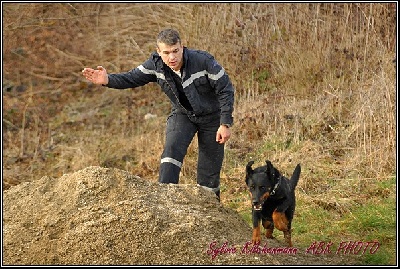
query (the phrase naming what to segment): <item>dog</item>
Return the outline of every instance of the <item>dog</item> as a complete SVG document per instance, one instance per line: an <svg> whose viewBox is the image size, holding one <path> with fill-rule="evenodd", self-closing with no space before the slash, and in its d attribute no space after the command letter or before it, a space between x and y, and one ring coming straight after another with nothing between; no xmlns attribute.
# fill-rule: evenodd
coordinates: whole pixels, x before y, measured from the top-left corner
<svg viewBox="0 0 400 269"><path fill-rule="evenodd" d="M251 196L252 210L252 221L253 225L252 240L253 244L261 244L260 220L266 231L266 238L273 238L274 227L283 232L285 241L289 247L293 247L291 236L292 230L291 226L295 210L295 189L300 177L301 167L298 163L290 179L290 180L281 174L279 170L275 168L269 160L266 160L266 165L257 168L252 170L253 161L248 162L246 169L246 176L245 181Z"/></svg>

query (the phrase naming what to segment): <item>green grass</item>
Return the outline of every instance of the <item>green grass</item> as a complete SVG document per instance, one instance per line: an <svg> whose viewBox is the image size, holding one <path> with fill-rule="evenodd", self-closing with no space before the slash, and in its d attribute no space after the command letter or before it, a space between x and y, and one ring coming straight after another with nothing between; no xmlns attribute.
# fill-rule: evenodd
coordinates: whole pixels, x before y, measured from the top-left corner
<svg viewBox="0 0 400 269"><path fill-rule="evenodd" d="M308 248L314 242L320 242L333 243L331 250L336 253L355 257L359 265L396 265L396 258L396 177L380 181L371 179L370 186L364 191L371 196L362 200L358 197L352 197L359 202L350 202L344 210L326 209L316 203L313 203L316 199L302 195L298 195L297 200L297 207L294 219L292 223L294 244L301 248ZM344 248L340 249L340 245L356 243L361 244L357 242L362 242L362 249L355 248L346 252ZM251 210L243 210L238 213L251 225ZM379 248L372 247L372 243L367 247L368 242L379 242ZM274 236L283 239L283 235L275 230ZM236 203L232 202L230 206L236 209L241 207Z"/></svg>

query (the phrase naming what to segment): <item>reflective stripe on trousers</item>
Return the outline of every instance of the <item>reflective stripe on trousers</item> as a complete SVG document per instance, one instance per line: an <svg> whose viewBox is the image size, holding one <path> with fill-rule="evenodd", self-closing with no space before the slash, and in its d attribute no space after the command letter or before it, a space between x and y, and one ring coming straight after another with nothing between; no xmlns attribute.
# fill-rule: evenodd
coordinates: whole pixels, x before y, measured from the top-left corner
<svg viewBox="0 0 400 269"><path fill-rule="evenodd" d="M216 140L216 133L220 125L219 118L206 123L199 124L192 122L186 114L175 113L170 116L167 121L165 146L161 158L159 178L160 183L179 183L179 176L187 150L197 132L198 144L197 182L197 184L209 188L216 192L220 190L220 173L224 156L224 144L219 144Z"/></svg>

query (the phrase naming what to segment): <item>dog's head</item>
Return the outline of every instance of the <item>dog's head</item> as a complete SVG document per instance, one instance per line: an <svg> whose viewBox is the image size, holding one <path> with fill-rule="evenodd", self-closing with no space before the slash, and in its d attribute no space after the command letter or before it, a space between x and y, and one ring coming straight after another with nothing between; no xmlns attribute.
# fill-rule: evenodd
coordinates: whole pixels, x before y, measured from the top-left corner
<svg viewBox="0 0 400 269"><path fill-rule="evenodd" d="M262 209L263 204L269 197L269 196L274 194L276 188L279 181L281 175L277 169L276 170L268 159L265 165L257 168L253 170L251 166L255 163L252 161L248 162L246 169L246 177L245 181L251 196L252 206L254 210L258 211Z"/></svg>

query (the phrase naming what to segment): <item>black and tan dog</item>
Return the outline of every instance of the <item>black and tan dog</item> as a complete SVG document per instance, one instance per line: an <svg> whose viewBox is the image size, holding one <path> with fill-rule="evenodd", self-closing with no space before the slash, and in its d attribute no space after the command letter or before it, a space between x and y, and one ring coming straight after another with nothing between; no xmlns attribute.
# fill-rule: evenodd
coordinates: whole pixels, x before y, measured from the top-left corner
<svg viewBox="0 0 400 269"><path fill-rule="evenodd" d="M292 175L290 180L284 176L267 160L265 165L252 170L252 166L255 161L250 161L246 167L246 184L251 194L252 208L252 216L253 226L252 243L261 243L260 224L260 220L265 229L267 238L273 238L273 233L274 227L283 232L285 240L290 247L293 246L291 238L291 225L295 209L295 191L300 175L301 169L300 164L297 165Z"/></svg>

